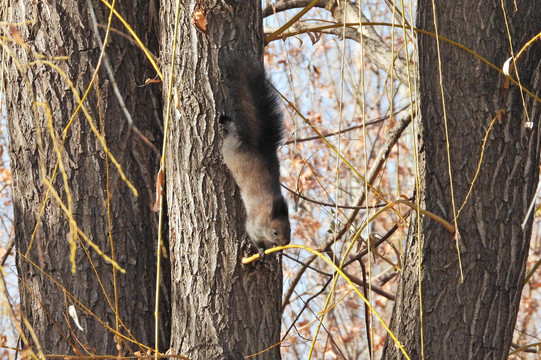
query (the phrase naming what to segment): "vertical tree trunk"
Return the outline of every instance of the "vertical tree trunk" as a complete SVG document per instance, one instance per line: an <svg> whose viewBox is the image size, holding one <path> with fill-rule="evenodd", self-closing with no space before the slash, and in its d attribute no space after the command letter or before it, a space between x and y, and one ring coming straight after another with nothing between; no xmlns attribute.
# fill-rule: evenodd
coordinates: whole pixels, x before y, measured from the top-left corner
<svg viewBox="0 0 541 360"><path fill-rule="evenodd" d="M8 21L15 24L34 19L33 23L18 26L19 32L31 50L49 57L66 56L67 60L53 61L68 78L46 63L40 62L25 66L38 59L15 42L11 46L17 59L8 58L6 89L11 162L13 173L13 193L18 273L20 277L21 309L45 353L66 354L80 353L86 355L83 345L99 354L118 354L114 334L104 328L106 323L112 330L118 326L122 335L145 344L153 344L155 263L154 245L157 234L155 216L152 212L153 180L159 160L157 153L130 128L113 90L112 81L116 82L135 125L150 142L159 147L161 140L161 118L160 89L155 86L139 86L156 75L142 52L131 42L116 32L111 32L106 52L114 73L114 80L109 78L103 64L85 104L94 124L104 135L111 153L121 164L123 172L140 194L136 197L123 180L90 127L81 110L74 119L61 152L67 184L59 171L52 182L64 205L68 207L67 189L71 195L72 216L80 229L108 255L112 257L111 234L115 259L127 274L116 273L116 291L114 287L113 268L80 237L75 255L76 273L71 272L69 240L75 235L59 202L50 193L41 216L40 211L47 194L47 181L51 179L57 158L48 126L45 107L36 103L43 103L49 107L57 145L61 146L62 133L78 105L67 81L71 80L80 97L89 85L101 50L95 36L87 2L71 0L44 2L26 1L10 2ZM116 8L149 46L151 51L157 51L157 38L152 34L147 34L149 5L147 1L117 2ZM107 25L109 10L102 4L93 1L99 26ZM68 314L69 305L75 305L83 330L79 330ZM115 298L119 303L120 325L115 320ZM167 324L164 320L162 338L167 344L168 335ZM126 32L122 24L115 19L111 27ZM128 340L121 342L133 350L141 349ZM35 237L31 237L37 222L38 228ZM84 311L82 305L89 309L94 315ZM99 28L103 40L105 28ZM108 222L108 202L111 223ZM26 337L33 343L27 330ZM17 69L17 63L25 67Z"/></svg>
<svg viewBox="0 0 541 360"><path fill-rule="evenodd" d="M256 61L262 61L263 40L260 1L253 0L227 4L221 1L203 1L189 0L180 2L179 34L174 45L175 1L162 5L162 58L167 74L172 65L175 75L173 81L174 93L178 96L172 109L166 162L167 198L170 221L170 245L172 261L172 347L175 352L184 354L191 359L239 359L262 350L278 342L281 320L280 304L282 285L281 264L276 258L270 257L258 266L244 266L239 262L249 249L244 232L244 213L238 190L230 174L223 164L220 150L223 137L218 125L218 116L223 106L223 93L218 62L225 53L233 51ZM276 359L280 357L278 346L262 354L258 359ZM196 28L194 19L197 12L206 19L206 30ZM174 64L170 64L173 45L177 48ZM167 94L169 80L164 81L164 93Z"/></svg>
<svg viewBox="0 0 541 360"><path fill-rule="evenodd" d="M526 93L524 109L519 88L512 83L506 89L504 76L456 46L440 41L441 59L447 116L452 177L457 211L463 203L474 178L481 153L482 142L491 121L500 114L493 127L486 143L483 161L473 191L458 218L458 227L461 237L460 248L464 282L461 284L455 239L442 226L425 217L421 218L421 239L417 238L416 226L411 230L405 253L406 262L398 292L391 326L412 359L421 359L421 330L424 336L424 359L507 359L522 290L531 229L531 220L523 231L521 225L535 191L538 177L540 104ZM443 113L439 81L437 49L434 37L419 35L420 150L421 206L449 220L453 219ZM481 2L464 1L454 2L435 0L438 28L440 35L461 43L500 67L511 54L501 2L497 0ZM539 30L540 1L504 1L515 55ZM520 80L526 88L540 95L541 53L539 44L531 47L518 61ZM431 0L420 0L418 6L418 27L434 32ZM421 245L422 331L420 321L418 278L418 241ZM384 350L383 359L403 358L389 337ZM525 128L528 117L534 124L533 129Z"/></svg>

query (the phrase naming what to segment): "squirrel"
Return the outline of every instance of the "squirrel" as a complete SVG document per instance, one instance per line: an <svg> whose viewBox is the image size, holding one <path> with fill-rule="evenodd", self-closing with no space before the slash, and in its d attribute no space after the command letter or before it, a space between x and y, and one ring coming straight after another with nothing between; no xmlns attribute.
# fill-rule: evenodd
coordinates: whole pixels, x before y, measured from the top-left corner
<svg viewBox="0 0 541 360"><path fill-rule="evenodd" d="M283 135L283 117L276 92L266 76L263 66L243 59L231 58L222 62L222 71L224 82L226 111L218 118L225 134L222 151L224 161L239 187L247 215L246 231L262 257L264 250L274 246L290 244L290 226L287 204L281 192L279 163L277 150Z"/></svg>

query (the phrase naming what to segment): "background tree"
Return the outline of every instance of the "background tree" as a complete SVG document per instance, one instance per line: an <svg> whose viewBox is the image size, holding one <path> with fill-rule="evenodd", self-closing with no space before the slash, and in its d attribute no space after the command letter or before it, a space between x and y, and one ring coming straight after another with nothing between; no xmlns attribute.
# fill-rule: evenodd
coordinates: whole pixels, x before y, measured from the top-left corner
<svg viewBox="0 0 541 360"><path fill-rule="evenodd" d="M23 342L38 345L46 353L67 354L118 353L116 341L122 342L122 349L145 350L139 344L152 344L154 324L155 241L157 237L156 217L151 210L153 199L153 179L158 169L159 159L156 149L161 143L161 96L159 86L142 86L146 78L153 78L156 74L142 52L129 40L113 32L106 32L110 10L89 1L63 1L52 4L25 1L8 4L7 19L11 24L10 35L17 43L3 43L8 55L5 88L13 181L13 208L22 317L26 323ZM151 22L147 1L116 3L116 9L123 14L151 51L157 52L156 31L146 31ZM127 272L122 275L89 245L90 240ZM162 338L164 347L168 346L168 319L163 317ZM83 330L79 329L68 312L73 304ZM162 304L166 314L169 307L166 284ZM102 58L102 42L107 38L107 54ZM113 16L112 27L122 29L121 23ZM114 337L106 329L122 334L126 338ZM81 102L86 90L89 95ZM112 72L106 71L105 61ZM93 10L97 20L91 19Z"/></svg>
<svg viewBox="0 0 541 360"><path fill-rule="evenodd" d="M524 282L532 222L528 208L535 195L538 180L540 103L478 58L452 44L421 34L418 38L419 56L419 109L420 125L419 164L420 184L419 199L422 207L447 219L456 218L460 263L454 237L444 227L425 217L414 222L406 243L405 262L392 319L392 328L402 341L411 358L479 359L484 358L507 359ZM515 54L539 32L538 15L541 11L541 3L528 1L493 1L482 4L482 14L475 4L467 2L461 4L423 0L418 2L417 23L420 28L458 42L494 64L500 65ZM535 45L527 50L516 62L517 70L510 73L526 88L540 95L541 46ZM400 358L394 345L388 340L383 359ZM529 220L524 229L520 226L527 216Z"/></svg>

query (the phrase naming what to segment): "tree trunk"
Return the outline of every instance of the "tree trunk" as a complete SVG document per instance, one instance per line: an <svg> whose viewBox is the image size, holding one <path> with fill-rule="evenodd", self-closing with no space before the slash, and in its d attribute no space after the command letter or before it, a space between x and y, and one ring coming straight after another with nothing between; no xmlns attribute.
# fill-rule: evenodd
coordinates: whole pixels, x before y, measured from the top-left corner
<svg viewBox="0 0 541 360"><path fill-rule="evenodd" d="M121 176L80 110L68 130L65 143L61 149L61 160L67 181L63 179L61 168L51 182L63 205L47 190L57 158L48 124L47 112L40 102L49 107L57 146L61 147L63 132L78 105L69 84L70 80L81 97L90 84L101 50L95 36L87 2L71 0L44 3L26 0L9 4L8 22L17 23L34 19L33 23L17 26L21 36L32 51L52 57L65 55L68 60L53 60L63 73L40 61L17 70L17 63L24 66L37 58L14 42L11 47L16 58L8 58L6 90L13 187L14 219L22 314L28 321L45 353L66 354L81 353L118 354L115 335L104 326L119 330L128 340L120 340L132 350L142 349L131 341L153 345L155 264L156 216L151 211L154 179L159 161L157 153L128 123L113 89L113 80L118 87L135 125L149 141L159 148L161 141L161 90L156 86L141 86L147 78L153 78L156 74L139 48L117 32L110 32L107 53L114 76L110 79L103 64L84 104L94 125L105 138L111 155L118 160L125 175L139 193L136 197ZM157 49L157 37L146 31L149 24L149 2L145 1L117 2L116 8L155 54ZM127 273L114 273L112 266L70 227L67 215L62 206L68 208L79 229L106 254L114 259ZM109 11L103 4L93 1L99 26L107 25ZM76 273L72 273L69 241L78 241L75 255ZM74 305L83 330L79 330L68 313L69 305ZM167 318L163 323L162 339L165 346L168 341ZM127 33L120 22L114 18L112 27ZM115 317L115 304L118 300L119 324ZM30 343L34 343L27 330L25 334ZM104 28L100 28L100 37L104 38ZM167 301L162 301L165 311L168 305ZM38 227L36 234L32 236L36 223ZM44 212L39 215L45 200ZM84 305L93 315L84 310Z"/></svg>
<svg viewBox="0 0 541 360"><path fill-rule="evenodd" d="M457 221L460 235L460 253L464 278L461 284L455 238L440 225L426 217L421 218L421 238L417 238L416 219L409 236L405 253L405 265L390 326L404 346L411 359L421 359L421 331L424 337L424 359L506 359L512 338L523 284L531 230L531 217L524 231L520 228L535 192L538 179L539 147L539 126L541 104L525 93L524 109L519 88L511 83L507 89L505 77L462 49L440 40L442 79L445 95L454 196L457 211L463 203L477 171L483 139L492 120L499 115L488 137L481 168L472 192ZM436 38L419 34L418 39L419 58L420 130L420 206L451 221L453 216L442 103L439 80ZM500 67L511 54L501 2L496 0L480 3L468 1L453 2L436 0L438 30L441 36L457 41ZM525 1L504 1L515 54L537 33L541 2ZM522 85L540 95L541 52L538 44L528 49L517 62ZM420 0L417 17L419 28L434 32L431 0ZM389 336L384 350L383 359L403 358ZM421 253L422 325L421 329L418 278L418 256L419 240ZM534 123L533 130L524 126L528 119Z"/></svg>
<svg viewBox="0 0 541 360"><path fill-rule="evenodd" d="M220 57L232 51L256 61L262 61L263 40L260 1L252 0L229 5L221 1L202 1L190 0L180 2L179 34L174 44L175 2L165 2L162 7L162 57L166 74L173 65L175 75L173 81L174 93L166 161L167 198L170 221L170 244L172 263L172 335L171 342L174 353L187 355L190 359L240 359L263 350L279 341L281 318L280 303L282 287L281 261L271 256L257 266L244 266L239 262L249 249L244 227L245 216L238 189L223 163L220 149L223 138L218 122L219 115L224 106L220 72L218 64ZM256 358L261 359L276 359L280 357L279 347L275 347ZM197 13L202 14L206 21L206 29L194 22ZM172 65L171 55L174 45L178 49ZM168 93L169 78L164 83L164 94Z"/></svg>

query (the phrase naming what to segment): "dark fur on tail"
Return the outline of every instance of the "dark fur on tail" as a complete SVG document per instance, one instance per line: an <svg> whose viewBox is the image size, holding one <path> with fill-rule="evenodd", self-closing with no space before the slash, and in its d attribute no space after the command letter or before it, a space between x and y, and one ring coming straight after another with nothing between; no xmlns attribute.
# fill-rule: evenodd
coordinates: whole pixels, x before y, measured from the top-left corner
<svg viewBox="0 0 541 360"><path fill-rule="evenodd" d="M222 117L222 121L226 123L234 119L241 142L262 154L275 155L277 149L283 138L283 116L281 111L278 97L274 88L266 77L264 69L261 65L250 64L246 59L231 59L223 62L224 86L227 90L226 101L226 112Z"/></svg>

